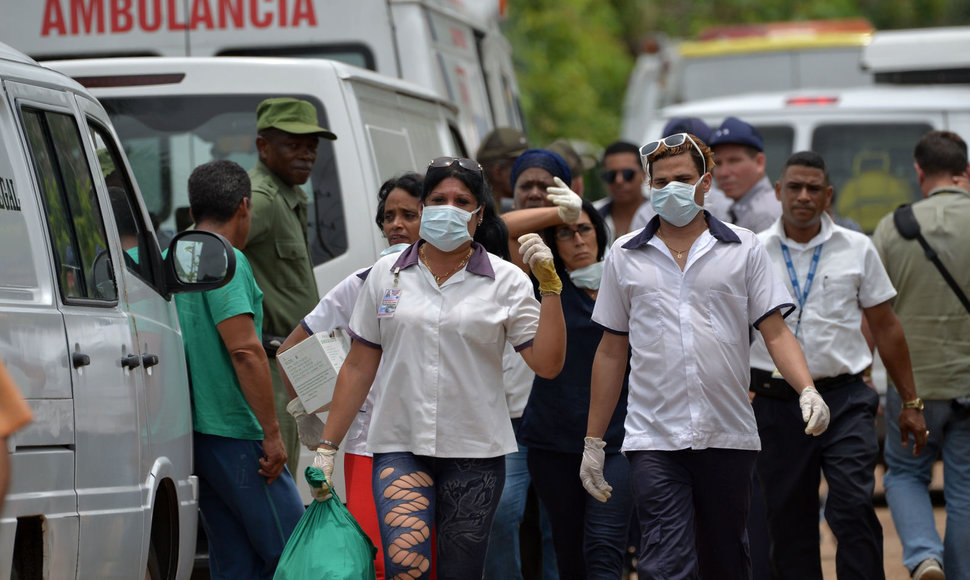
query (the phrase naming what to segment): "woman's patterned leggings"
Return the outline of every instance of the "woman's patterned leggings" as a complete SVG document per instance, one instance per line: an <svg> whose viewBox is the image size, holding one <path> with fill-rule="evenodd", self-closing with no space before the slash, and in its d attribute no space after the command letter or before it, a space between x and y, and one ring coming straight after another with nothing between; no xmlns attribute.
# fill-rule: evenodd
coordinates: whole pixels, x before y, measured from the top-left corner
<svg viewBox="0 0 970 580"><path fill-rule="evenodd" d="M482 577L485 557L492 520L501 495L505 477L505 456L481 459L439 458L418 456L407 452L375 453L373 468L373 487L382 539L386 580L412 580L429 577L431 566L431 535L433 526L436 536L437 558L437 580L462 580Z"/></svg>

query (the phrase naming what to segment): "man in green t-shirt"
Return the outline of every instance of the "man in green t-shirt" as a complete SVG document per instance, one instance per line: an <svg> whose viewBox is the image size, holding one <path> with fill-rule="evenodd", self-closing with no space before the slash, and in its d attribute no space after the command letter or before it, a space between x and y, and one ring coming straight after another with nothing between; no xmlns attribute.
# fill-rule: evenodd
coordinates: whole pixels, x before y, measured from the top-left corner
<svg viewBox="0 0 970 580"><path fill-rule="evenodd" d="M276 349L301 319L315 307L319 299L313 274L307 236L308 218L308 197L300 186L308 182L316 158L319 139L337 139L331 131L319 126L316 108L311 102L290 98L273 98L262 101L257 108L257 147L260 161L249 173L252 183L252 223L244 251L252 266L256 281L265 294L263 309L265 319L261 338L269 358L278 421L289 458L288 466L293 473L297 472L299 445L295 421L285 411L290 398L283 386L275 358Z"/></svg>
<svg viewBox="0 0 970 580"><path fill-rule="evenodd" d="M208 541L211 578L271 577L286 543L304 509L290 472L286 468L287 458L275 412L269 364L260 339L263 317L263 293L256 283L247 257L242 252L249 232L252 209L249 177L244 169L232 161L213 161L195 169L188 180L190 209L196 229L219 233L233 245L237 266L232 280L218 289L197 293L175 295L190 374L193 415L195 472L200 484L199 502Z"/></svg>

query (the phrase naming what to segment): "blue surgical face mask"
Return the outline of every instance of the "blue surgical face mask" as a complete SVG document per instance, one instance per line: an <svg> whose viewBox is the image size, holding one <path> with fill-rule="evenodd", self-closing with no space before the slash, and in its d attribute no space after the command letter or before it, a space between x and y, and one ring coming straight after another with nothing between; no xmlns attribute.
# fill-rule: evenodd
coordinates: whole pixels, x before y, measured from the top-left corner
<svg viewBox="0 0 970 580"><path fill-rule="evenodd" d="M453 251L466 242L471 241L472 237L468 230L468 224L474 212L469 212L451 205L439 205L435 206L427 206L423 208L419 233L422 238L440 250L447 252Z"/></svg>
<svg viewBox="0 0 970 580"><path fill-rule="evenodd" d="M601 281L604 261L598 261L587 266L575 269L569 273L570 278L574 285L578 287L593 290L598 290Z"/></svg>
<svg viewBox="0 0 970 580"><path fill-rule="evenodd" d="M390 246L385 249L380 253L380 257L382 257L390 254L397 253L404 251L411 244L404 243L401 243Z"/></svg>
<svg viewBox="0 0 970 580"><path fill-rule="evenodd" d="M694 186L676 181L669 182L665 187L659 189L651 188L651 204L653 208L661 218L675 226L680 227L687 225L702 209L695 201L695 193L697 185L701 183L703 175Z"/></svg>

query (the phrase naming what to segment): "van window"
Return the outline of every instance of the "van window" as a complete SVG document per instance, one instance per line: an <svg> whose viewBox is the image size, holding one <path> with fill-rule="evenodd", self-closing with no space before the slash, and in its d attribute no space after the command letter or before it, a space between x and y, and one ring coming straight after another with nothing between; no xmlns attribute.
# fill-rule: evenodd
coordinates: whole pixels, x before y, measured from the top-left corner
<svg viewBox="0 0 970 580"><path fill-rule="evenodd" d="M122 142L161 244L166 245L171 236L191 225L188 215L187 181L192 170L203 163L217 159L233 160L249 171L259 161L256 146L256 110L259 103L269 97L289 96L306 100L316 105L320 126L328 126L326 110L317 98L305 95L254 94L242 95L127 97L100 98ZM308 234L314 264L320 264L347 251L347 234L333 141L321 139L310 181L302 188L310 194Z"/></svg>
<svg viewBox="0 0 970 580"><path fill-rule="evenodd" d="M0 249L0 273L0 298L28 299L38 287L37 270L32 257L31 241L26 220L21 205L21 198L26 195L30 195L30 191L22 191L24 184L18 184L14 178L12 160L7 156L16 152L0 145Z"/></svg>
<svg viewBox="0 0 970 580"><path fill-rule="evenodd" d="M344 44L336 43L321 45L305 45L286 47L270 47L236 48L219 51L215 56L235 56L239 57L254 56L288 57L293 58L318 58L334 60L369 70L376 71L376 61L372 50L364 44L350 43Z"/></svg>
<svg viewBox="0 0 970 580"><path fill-rule="evenodd" d="M89 123L88 127L108 193L116 226L120 239L126 269L153 286L155 281L151 262L154 253L149 250L149 230L140 213L133 188L119 154L107 130L93 123Z"/></svg>
<svg viewBox="0 0 970 580"><path fill-rule="evenodd" d="M917 200L921 195L912 160L913 147L920 137L933 128L928 123L882 123L837 124L820 125L814 130L812 148L825 159L835 191L833 205L836 214L855 220L866 233L871 233L881 219L899 205Z"/></svg>
<svg viewBox="0 0 970 580"><path fill-rule="evenodd" d="M117 297L117 289L102 215L76 122L73 117L66 114L38 110L24 107L22 114L33 163L44 201L49 230L55 255L60 292L63 300L69 302L78 299L100 300L115 304Z"/></svg>
<svg viewBox="0 0 970 580"><path fill-rule="evenodd" d="M791 126L757 126L757 130L761 133L765 149L766 163L766 176L774 183L780 176L784 163L793 152L794 130Z"/></svg>

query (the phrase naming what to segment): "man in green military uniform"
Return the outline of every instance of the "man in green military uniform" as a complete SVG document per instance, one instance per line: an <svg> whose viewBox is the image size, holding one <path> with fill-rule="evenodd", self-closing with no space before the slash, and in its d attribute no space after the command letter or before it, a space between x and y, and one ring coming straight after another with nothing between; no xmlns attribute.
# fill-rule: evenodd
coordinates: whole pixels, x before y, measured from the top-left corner
<svg viewBox="0 0 970 580"><path fill-rule="evenodd" d="M285 410L290 398L283 386L275 356L276 349L301 318L313 309L318 300L307 238L308 216L308 197L300 186L308 181L316 158L319 138L336 139L335 134L319 125L315 106L307 101L290 98L271 98L259 103L257 110L257 147L260 161L249 173L252 184L253 217L245 251L252 266L257 284L264 293L263 342L270 360L276 412L288 456L287 464L294 475L298 464L299 446L296 424Z"/></svg>

